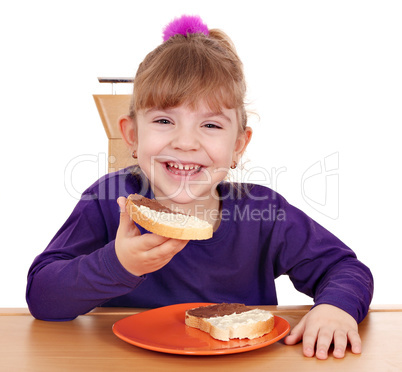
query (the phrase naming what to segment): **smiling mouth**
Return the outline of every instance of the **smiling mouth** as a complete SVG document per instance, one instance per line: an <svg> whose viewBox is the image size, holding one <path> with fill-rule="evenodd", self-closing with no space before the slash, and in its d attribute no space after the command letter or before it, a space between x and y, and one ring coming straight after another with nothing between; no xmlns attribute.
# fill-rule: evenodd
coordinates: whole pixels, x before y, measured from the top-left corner
<svg viewBox="0 0 402 372"><path fill-rule="evenodd" d="M202 168L201 165L195 164L182 164L170 162L167 162L166 165L168 171L176 175L185 176L191 176L200 172L201 168Z"/></svg>

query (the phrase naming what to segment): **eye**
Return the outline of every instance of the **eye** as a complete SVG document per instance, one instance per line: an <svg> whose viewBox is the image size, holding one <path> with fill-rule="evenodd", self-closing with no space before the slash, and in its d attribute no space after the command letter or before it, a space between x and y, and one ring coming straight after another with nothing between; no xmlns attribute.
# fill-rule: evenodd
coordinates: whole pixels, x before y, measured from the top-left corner
<svg viewBox="0 0 402 372"><path fill-rule="evenodd" d="M221 127L220 126L213 123L208 123L203 126L209 129L221 129Z"/></svg>
<svg viewBox="0 0 402 372"><path fill-rule="evenodd" d="M153 122L155 123L164 124L164 125L168 124L172 124L170 120L166 119L158 119Z"/></svg>

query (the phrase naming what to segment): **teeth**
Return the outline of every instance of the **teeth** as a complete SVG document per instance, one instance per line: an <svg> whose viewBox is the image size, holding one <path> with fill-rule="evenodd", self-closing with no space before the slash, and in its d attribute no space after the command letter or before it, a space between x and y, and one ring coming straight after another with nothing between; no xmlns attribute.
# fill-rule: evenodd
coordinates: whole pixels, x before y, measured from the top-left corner
<svg viewBox="0 0 402 372"><path fill-rule="evenodd" d="M171 167L181 170L197 170L201 167L200 165L196 165L192 164L193 165L186 164L186 165L174 163L168 162L168 165Z"/></svg>

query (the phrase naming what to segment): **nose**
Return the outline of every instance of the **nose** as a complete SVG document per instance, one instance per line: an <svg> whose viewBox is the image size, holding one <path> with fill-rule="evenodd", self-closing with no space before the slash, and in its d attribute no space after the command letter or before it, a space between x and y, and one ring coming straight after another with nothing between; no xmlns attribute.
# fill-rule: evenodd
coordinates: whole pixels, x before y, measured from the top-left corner
<svg viewBox="0 0 402 372"><path fill-rule="evenodd" d="M174 149L178 149L184 151L189 151L198 150L200 147L199 137L196 132L193 128L189 127L182 126L182 127L175 130L174 136L172 140L171 145Z"/></svg>

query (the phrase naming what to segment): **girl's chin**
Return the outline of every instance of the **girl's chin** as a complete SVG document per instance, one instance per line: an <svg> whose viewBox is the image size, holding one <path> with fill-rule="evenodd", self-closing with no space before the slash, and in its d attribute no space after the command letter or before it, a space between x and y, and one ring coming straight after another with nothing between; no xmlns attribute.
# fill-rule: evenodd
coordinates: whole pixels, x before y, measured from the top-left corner
<svg viewBox="0 0 402 372"><path fill-rule="evenodd" d="M154 190L155 196L162 201L167 200L172 203L180 205L186 205L204 201L212 197L211 190L203 190L203 192L200 190L193 190L190 188L183 187L178 189L170 188L169 189L163 188L156 190Z"/></svg>

